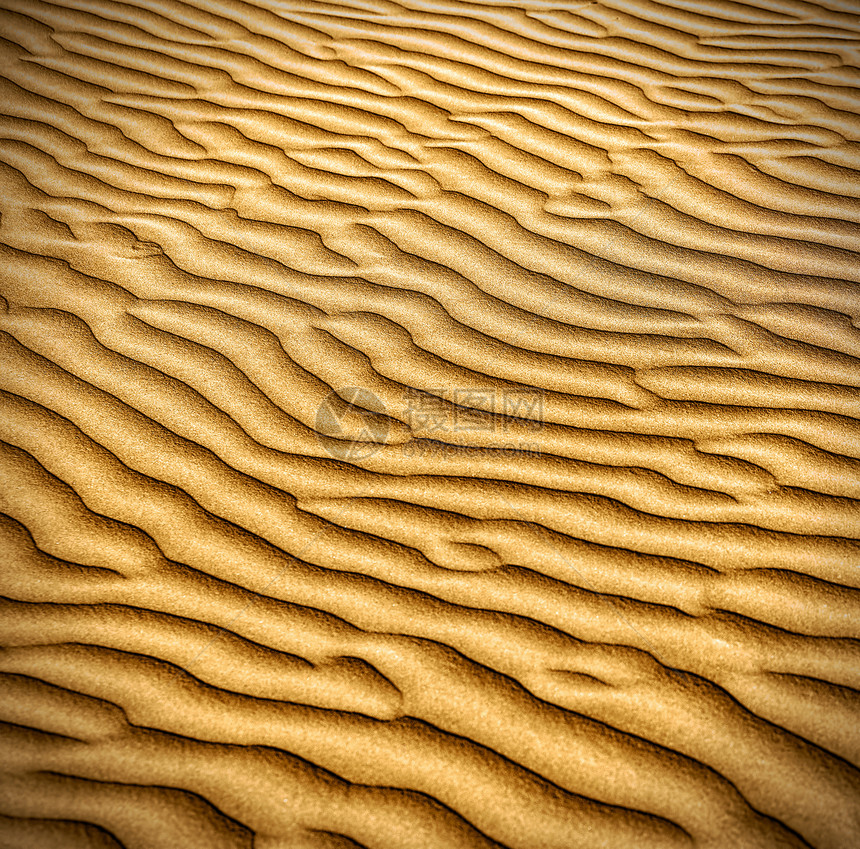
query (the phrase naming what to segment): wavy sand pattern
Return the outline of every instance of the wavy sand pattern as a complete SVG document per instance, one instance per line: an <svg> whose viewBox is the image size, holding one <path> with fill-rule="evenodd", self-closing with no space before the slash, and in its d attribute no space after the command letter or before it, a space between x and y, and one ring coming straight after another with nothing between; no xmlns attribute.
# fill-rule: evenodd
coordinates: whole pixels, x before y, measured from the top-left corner
<svg viewBox="0 0 860 849"><path fill-rule="evenodd" d="M860 56L860 20L849 1L515 0L343 0L3 0L1 112L2 406L2 755L0 838L3 847L498 849L721 847L846 849L860 844L860 286Z"/></svg>

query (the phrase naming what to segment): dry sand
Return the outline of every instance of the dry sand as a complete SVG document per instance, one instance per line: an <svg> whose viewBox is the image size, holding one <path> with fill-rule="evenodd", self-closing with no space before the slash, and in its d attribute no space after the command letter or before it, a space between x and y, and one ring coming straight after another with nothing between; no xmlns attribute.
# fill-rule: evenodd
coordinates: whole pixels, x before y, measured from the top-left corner
<svg viewBox="0 0 860 849"><path fill-rule="evenodd" d="M860 847L860 276L860 20L847 0L495 1L3 0L0 158L2 583L1 847L488 849Z"/></svg>

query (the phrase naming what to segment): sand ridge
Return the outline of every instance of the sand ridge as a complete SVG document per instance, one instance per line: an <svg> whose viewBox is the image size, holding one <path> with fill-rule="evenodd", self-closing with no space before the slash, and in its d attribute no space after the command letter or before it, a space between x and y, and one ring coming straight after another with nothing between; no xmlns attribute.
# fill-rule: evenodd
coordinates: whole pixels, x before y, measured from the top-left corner
<svg viewBox="0 0 860 849"><path fill-rule="evenodd" d="M859 18L850 2L443 0L133 0L2 0L0 95L0 475L2 754L0 845L12 847L238 847L595 849L599 847L848 847L860 840L860 325L860 105Z"/></svg>

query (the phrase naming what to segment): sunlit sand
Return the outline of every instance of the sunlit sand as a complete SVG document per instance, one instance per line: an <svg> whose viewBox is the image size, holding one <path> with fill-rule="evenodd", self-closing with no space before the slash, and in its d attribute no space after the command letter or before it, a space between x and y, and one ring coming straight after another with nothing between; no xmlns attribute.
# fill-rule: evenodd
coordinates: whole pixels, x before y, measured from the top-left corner
<svg viewBox="0 0 860 849"><path fill-rule="evenodd" d="M600 0L596 3L315 0L3 0L0 159L0 451L2 586L0 846L162 849L499 849L789 849L860 847L860 260L860 19L852 2Z"/></svg>

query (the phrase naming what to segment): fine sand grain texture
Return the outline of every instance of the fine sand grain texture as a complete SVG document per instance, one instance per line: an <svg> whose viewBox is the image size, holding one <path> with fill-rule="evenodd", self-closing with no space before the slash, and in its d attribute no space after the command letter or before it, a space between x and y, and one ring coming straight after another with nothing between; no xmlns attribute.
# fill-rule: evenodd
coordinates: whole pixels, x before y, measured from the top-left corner
<svg viewBox="0 0 860 849"><path fill-rule="evenodd" d="M1 0L0 271L0 603L0 845L5 849L599 849L854 849L860 842L860 18L850 0L598 0L337 0Z"/></svg>

